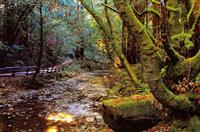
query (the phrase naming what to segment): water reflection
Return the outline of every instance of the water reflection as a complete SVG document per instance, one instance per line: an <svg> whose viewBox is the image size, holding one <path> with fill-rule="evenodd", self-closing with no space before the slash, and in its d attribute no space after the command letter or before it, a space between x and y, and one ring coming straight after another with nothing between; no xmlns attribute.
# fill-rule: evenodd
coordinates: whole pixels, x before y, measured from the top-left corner
<svg viewBox="0 0 200 132"><path fill-rule="evenodd" d="M48 128L46 132L58 132L57 126L52 126Z"/></svg>
<svg viewBox="0 0 200 132"><path fill-rule="evenodd" d="M48 108L45 108L45 103L50 103L48 102L41 102L37 98L29 100L25 103L19 104L16 107L4 109L5 110L0 110L0 132L65 132L76 131L76 129L77 121L75 116L67 113L56 113L50 114L48 113L52 113L46 109Z"/></svg>
<svg viewBox="0 0 200 132"><path fill-rule="evenodd" d="M60 122L65 122L69 123L75 120L74 115L69 114L65 113L57 113L53 114L49 114L51 115L47 116L47 120L57 122L62 121Z"/></svg>

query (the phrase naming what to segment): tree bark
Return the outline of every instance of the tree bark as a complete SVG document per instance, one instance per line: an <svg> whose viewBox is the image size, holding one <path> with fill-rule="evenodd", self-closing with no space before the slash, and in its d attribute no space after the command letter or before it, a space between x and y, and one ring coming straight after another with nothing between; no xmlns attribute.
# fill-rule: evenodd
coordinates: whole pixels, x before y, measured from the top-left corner
<svg viewBox="0 0 200 132"><path fill-rule="evenodd" d="M181 95L176 95L166 88L160 76L160 72L158 58L153 41L151 39L145 27L137 18L132 11L131 5L129 4L129 0L114 0L115 5L119 12L122 20L127 24L131 34L137 38L137 42L141 44L141 57L145 64L144 65L144 69L149 87L150 87L151 91L155 98L165 106L171 108L181 110L185 110L191 107L193 105L192 104L189 99L185 96Z"/></svg>
<svg viewBox="0 0 200 132"><path fill-rule="evenodd" d="M42 60L44 48L43 33L43 14L42 9L43 5L41 1L40 4L40 49L38 58L36 71L34 75L33 76L33 81L35 81L37 75L40 71L40 68L42 64Z"/></svg>
<svg viewBox="0 0 200 132"><path fill-rule="evenodd" d="M108 27L103 21L97 14L94 10L91 9L85 1L86 0L80 0L81 3L85 8L93 17L103 31L107 37L111 42L113 48L116 53L120 59L120 60L125 67L126 70L131 80L135 85L135 86L140 88L144 87L143 85L137 77L134 71L131 66L128 62L124 54L123 54L121 46L119 42L121 41L117 39L119 38L116 38L114 34L111 34Z"/></svg>

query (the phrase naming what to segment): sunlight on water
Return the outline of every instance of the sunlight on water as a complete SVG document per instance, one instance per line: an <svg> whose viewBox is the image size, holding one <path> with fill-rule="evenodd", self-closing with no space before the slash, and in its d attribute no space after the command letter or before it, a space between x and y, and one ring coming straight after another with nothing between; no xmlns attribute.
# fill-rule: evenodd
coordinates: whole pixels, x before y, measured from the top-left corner
<svg viewBox="0 0 200 132"><path fill-rule="evenodd" d="M51 126L53 127L49 127L46 132L58 132L57 127L55 126Z"/></svg>
<svg viewBox="0 0 200 132"><path fill-rule="evenodd" d="M47 118L47 120L52 121L59 122L57 121L65 122L69 123L75 120L74 115L72 115L65 113L57 113L55 114L50 114Z"/></svg>

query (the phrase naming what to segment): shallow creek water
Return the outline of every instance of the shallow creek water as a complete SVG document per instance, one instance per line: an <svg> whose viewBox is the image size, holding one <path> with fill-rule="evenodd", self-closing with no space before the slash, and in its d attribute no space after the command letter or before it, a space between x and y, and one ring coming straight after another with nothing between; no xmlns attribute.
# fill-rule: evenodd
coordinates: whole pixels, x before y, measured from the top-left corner
<svg viewBox="0 0 200 132"><path fill-rule="evenodd" d="M56 82L52 84L47 84L44 88L36 90L31 90L13 91L6 94L0 97L0 132L77 132L100 131L105 128L110 131L104 123L101 115L99 111L100 102L96 101L99 97L106 96L106 89L103 84L91 81L91 79L101 76L107 73L97 72L85 72L75 77L68 79Z"/></svg>

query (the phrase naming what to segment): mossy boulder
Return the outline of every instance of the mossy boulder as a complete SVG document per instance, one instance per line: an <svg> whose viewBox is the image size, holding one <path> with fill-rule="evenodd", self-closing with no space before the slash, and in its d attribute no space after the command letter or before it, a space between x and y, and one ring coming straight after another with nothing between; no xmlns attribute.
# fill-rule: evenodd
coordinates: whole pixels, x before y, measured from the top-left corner
<svg viewBox="0 0 200 132"><path fill-rule="evenodd" d="M154 104L155 100L153 96L151 95L133 95L135 96L125 97L127 98L113 99L105 100L104 99L102 108L103 110L103 116L105 123L107 123L113 130L117 132L121 132L138 131L143 130L154 125L160 120L159 115L160 115L159 111L155 106Z"/></svg>

